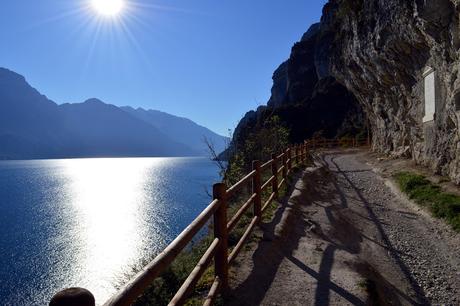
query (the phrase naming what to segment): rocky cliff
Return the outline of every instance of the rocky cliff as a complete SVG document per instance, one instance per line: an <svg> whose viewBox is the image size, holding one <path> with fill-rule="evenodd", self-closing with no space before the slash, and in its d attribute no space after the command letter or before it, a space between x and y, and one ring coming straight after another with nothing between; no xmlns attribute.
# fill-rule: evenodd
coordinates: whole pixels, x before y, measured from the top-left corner
<svg viewBox="0 0 460 306"><path fill-rule="evenodd" d="M334 76L326 76L319 79L316 56L317 44L321 31L320 24L314 24L292 48L290 57L276 69L273 75L273 84L270 98L266 106L261 106L255 111L248 112L240 122L235 130L233 143L237 145L244 142L248 134L263 125L264 120L274 115L279 116L283 125L290 129L290 142L300 142L316 133L328 138L341 137L347 135L356 135L364 130L364 118L362 110L354 95L344 86L335 80Z"/></svg>
<svg viewBox="0 0 460 306"><path fill-rule="evenodd" d="M335 127L340 126L339 122L351 122L366 121L360 114L351 120L348 115L361 108L371 125L373 149L387 154L412 158L417 162L432 168L434 172L448 176L460 183L460 77L459 49L460 45L460 28L459 19L460 5L458 0L330 0L324 8L320 24L314 25L294 47L290 58L278 68L273 77L274 83L268 108L276 109L297 103L308 107L313 104L312 95L325 80L347 93L351 98L345 102L349 107L327 98L323 104L322 113L317 113L314 129L320 130L325 128L317 122L333 122ZM427 119L427 85L425 81L427 71L433 71L433 88L428 90L433 94L433 117ZM236 133L236 139L247 122L255 119L260 111L248 113ZM343 114L329 119L327 113L335 111ZM306 115L302 120L306 122L313 120ZM325 134L332 135L334 131L330 130ZM357 101L360 106L353 105ZM340 134L341 127L336 132Z"/></svg>
<svg viewBox="0 0 460 306"><path fill-rule="evenodd" d="M460 183L459 128L460 93L459 54L460 41L459 32L459 0L330 0L323 11L315 58L319 78L332 76L354 94L370 119L373 136L373 148L382 152L410 157L420 163L430 167L437 173L447 175ZM425 94L424 72L431 68L434 72L435 110L434 119L424 122L425 110Z"/></svg>

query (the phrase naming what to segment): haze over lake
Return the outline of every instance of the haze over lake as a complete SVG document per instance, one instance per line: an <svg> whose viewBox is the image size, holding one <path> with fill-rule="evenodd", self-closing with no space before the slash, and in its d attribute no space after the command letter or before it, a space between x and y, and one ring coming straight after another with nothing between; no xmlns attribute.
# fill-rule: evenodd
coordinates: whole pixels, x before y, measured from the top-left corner
<svg viewBox="0 0 460 306"><path fill-rule="evenodd" d="M206 158L114 158L110 159L83 159L16 161L0 161L0 264L0 300L7 305L46 305L53 294L66 287L77 286L89 289L95 296L98 304L103 303L132 272L133 267L152 257L160 251L209 204L210 199L205 190L211 188L213 183L219 180L216 166Z"/></svg>

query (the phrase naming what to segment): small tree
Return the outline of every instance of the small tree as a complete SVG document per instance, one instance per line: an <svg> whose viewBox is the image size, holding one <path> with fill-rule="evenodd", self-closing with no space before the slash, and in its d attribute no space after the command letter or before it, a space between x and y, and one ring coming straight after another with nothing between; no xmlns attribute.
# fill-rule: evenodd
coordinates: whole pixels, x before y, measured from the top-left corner
<svg viewBox="0 0 460 306"><path fill-rule="evenodd" d="M265 119L261 124L254 127L253 130L248 133L246 138L243 143L237 144L235 146L235 151L229 160L224 178L227 183L232 184L239 180L243 175L251 170L252 160L259 160L263 161L271 159L271 153L280 153L288 146L289 140L289 130L281 124L281 122L278 116L272 116Z"/></svg>
<svg viewBox="0 0 460 306"><path fill-rule="evenodd" d="M273 116L266 119L261 128L250 134L249 135L245 142L244 152L247 159L245 163L250 164L254 160L259 160L264 161L270 159L273 152L278 153L285 149L288 146L289 130L282 125L278 116Z"/></svg>
<svg viewBox="0 0 460 306"><path fill-rule="evenodd" d="M232 130L228 128L228 135L223 152L219 152L216 150L214 142L210 139L203 135L203 141L207 148L209 155L210 159L215 163L219 170L219 174L222 180L224 181L228 167L229 163L228 161L231 154L237 151L233 148L232 148L234 141L232 141Z"/></svg>

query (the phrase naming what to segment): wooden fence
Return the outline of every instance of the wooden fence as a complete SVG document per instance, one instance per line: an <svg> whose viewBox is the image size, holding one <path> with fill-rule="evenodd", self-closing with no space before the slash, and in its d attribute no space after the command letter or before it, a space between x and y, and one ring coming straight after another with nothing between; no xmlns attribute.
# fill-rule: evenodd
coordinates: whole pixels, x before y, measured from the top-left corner
<svg viewBox="0 0 460 306"><path fill-rule="evenodd" d="M229 267L234 261L256 225L260 223L263 214L273 200L278 198L278 190L287 183L287 179L294 165L304 165L310 151L322 148L345 147L355 147L369 144L369 139L349 139L314 139L306 141L300 145L295 145L287 149L282 154L272 154L271 159L263 164L259 161L254 161L252 165L252 171L235 184L229 188L223 183L218 183L213 186L213 200L159 255L138 273L113 296L104 306L127 306L132 304L174 260L179 254L192 240L197 233L213 219L213 233L214 237L212 242L199 261L170 302L169 305L182 305L193 291L194 287L214 259L214 281L205 300L203 305L212 305L219 292L224 291L228 288L228 273ZM231 251L228 245L228 234L233 230L242 217L252 206L253 216L243 235ZM228 200L231 196L239 195L250 183L252 187L251 194L239 208L233 216L227 216ZM263 203L262 192L272 190ZM266 180L262 180L263 174L270 171L270 175Z"/></svg>

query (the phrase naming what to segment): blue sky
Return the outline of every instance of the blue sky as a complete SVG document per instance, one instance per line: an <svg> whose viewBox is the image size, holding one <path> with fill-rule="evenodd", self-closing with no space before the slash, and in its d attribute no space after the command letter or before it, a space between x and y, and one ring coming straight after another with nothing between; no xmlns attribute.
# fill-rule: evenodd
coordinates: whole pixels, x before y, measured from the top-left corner
<svg viewBox="0 0 460 306"><path fill-rule="evenodd" d="M16 0L2 2L0 9L0 65L24 75L31 85L57 103L80 102L95 96L108 103L156 109L189 118L222 134L227 134L227 129L233 129L245 112L267 102L270 95L272 73L289 55L292 46L312 23L319 21L325 0L222 0L126 0L125 8L117 18L101 17L90 5L91 0Z"/></svg>

